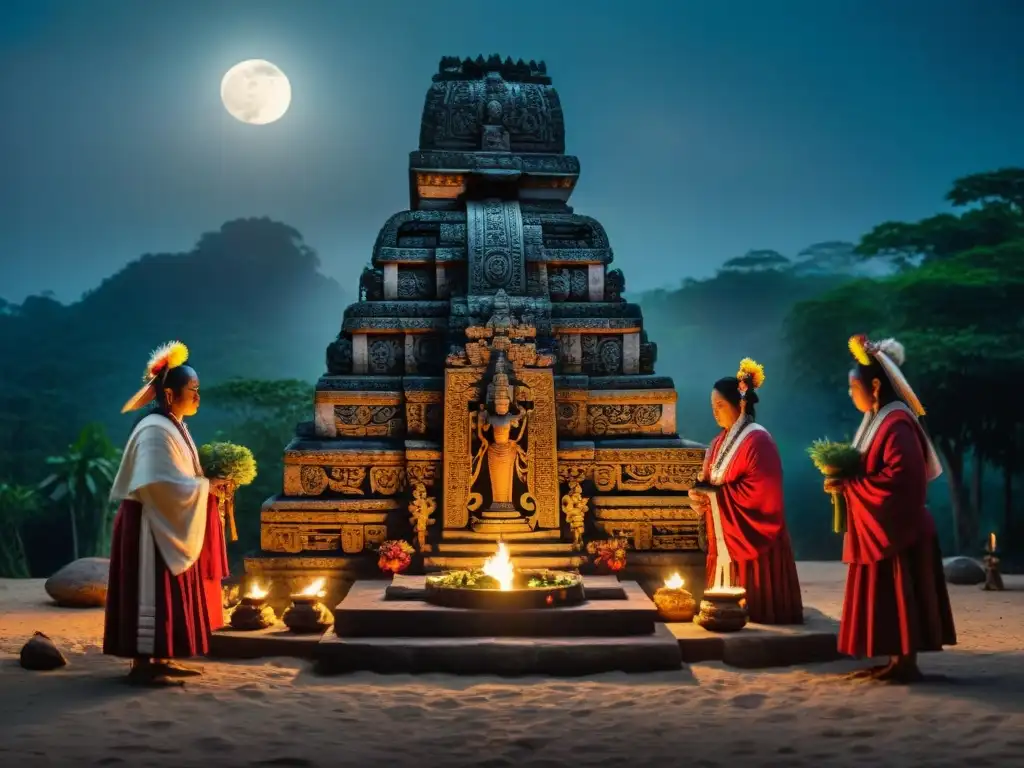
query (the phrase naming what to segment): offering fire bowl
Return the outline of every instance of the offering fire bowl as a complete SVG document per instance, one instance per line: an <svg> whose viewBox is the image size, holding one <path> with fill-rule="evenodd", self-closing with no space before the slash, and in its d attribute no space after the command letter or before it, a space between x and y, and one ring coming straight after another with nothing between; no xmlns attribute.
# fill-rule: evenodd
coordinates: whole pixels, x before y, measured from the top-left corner
<svg viewBox="0 0 1024 768"><path fill-rule="evenodd" d="M269 591L257 584L253 584L248 592L232 612L229 623L232 629L246 631L254 631L268 628L276 622L276 616L272 608L264 602Z"/></svg>
<svg viewBox="0 0 1024 768"><path fill-rule="evenodd" d="M445 607L481 610L525 610L577 605L586 601L581 575L572 572L542 569L516 569L511 562L506 544L499 542L496 555L488 559L480 570L458 570L427 576L425 598L428 603Z"/></svg>
<svg viewBox="0 0 1024 768"><path fill-rule="evenodd" d="M282 621L293 633L302 634L323 633L334 621L333 615L321 601L327 594L324 590L325 578L319 578L304 590L291 596L292 603L282 616Z"/></svg>

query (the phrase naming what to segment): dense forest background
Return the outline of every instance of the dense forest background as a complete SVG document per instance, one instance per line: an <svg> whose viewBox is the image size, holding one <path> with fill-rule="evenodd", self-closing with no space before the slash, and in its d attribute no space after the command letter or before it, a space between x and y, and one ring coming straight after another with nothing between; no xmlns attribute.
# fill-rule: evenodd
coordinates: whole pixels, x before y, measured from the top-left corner
<svg viewBox="0 0 1024 768"><path fill-rule="evenodd" d="M805 450L816 437L849 438L860 419L847 398L848 338L853 332L896 336L908 346L907 372L929 411L927 422L948 471L929 491L945 552L977 553L987 532L996 531L1009 553L1020 552L1024 516L1015 486L1024 467L1024 402L1020 394L1024 368L1024 169L1006 169L957 180L945 198L959 210L914 223L883 222L857 242L814 243L795 255L757 248L730 260L709 280L682 279L678 286L627 296L643 306L648 335L659 344L658 372L673 376L679 391L678 424L683 436L706 443L716 433L708 401L713 381L734 372L741 357L756 357L768 370L758 417L776 437L783 455L789 521L799 559L834 559L841 543L830 531L830 505ZM343 308L357 297L319 272L319 259L297 230L267 219L229 221L217 232L204 234L189 253L144 255L69 306L41 294L16 305L0 300L0 355L5 362L0 382L0 576L46 576L72 558L105 552L112 512L105 491L134 417L119 414L152 347L170 338L186 340L202 379L203 408L191 425L199 443L220 437L252 447L259 465L258 480L238 493L239 543L232 545L233 560L258 549L259 504L281 488L281 453L298 421L311 419L312 385L324 369L324 348L337 332ZM617 264L629 276L630 254L621 254Z"/></svg>

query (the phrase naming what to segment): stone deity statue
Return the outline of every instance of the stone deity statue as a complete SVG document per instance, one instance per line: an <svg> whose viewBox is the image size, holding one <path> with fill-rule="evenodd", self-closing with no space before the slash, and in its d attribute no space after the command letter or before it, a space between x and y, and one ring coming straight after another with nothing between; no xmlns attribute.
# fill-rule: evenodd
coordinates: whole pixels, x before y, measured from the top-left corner
<svg viewBox="0 0 1024 768"><path fill-rule="evenodd" d="M491 490L491 505L487 512L514 512L516 508L513 502L513 483L515 475L525 482L527 475L527 453L521 444L526 435L529 413L515 398L515 387L508 376L506 359L503 355L496 360L493 376L487 387L486 403L481 405L473 416L480 445L473 459L470 485L475 484L486 460ZM474 511L482 502L482 494L471 492L469 496L469 510ZM527 492L520 500L527 511L533 511L534 506Z"/></svg>

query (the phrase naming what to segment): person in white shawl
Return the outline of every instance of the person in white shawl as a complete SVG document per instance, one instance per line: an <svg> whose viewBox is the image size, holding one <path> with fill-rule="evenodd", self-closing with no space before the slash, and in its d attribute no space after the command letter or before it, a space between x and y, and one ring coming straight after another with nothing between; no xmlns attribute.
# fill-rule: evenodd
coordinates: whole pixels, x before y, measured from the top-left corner
<svg viewBox="0 0 1024 768"><path fill-rule="evenodd" d="M203 477L198 452L183 419L196 414L200 403L198 375L187 363L188 350L181 342L173 342L155 351L147 367L142 389L126 403L121 412L133 411L151 402L156 406L137 422L128 440L110 495L120 503L113 530L103 653L133 659L128 681L150 685L175 685L200 672L173 661L207 654L209 645L210 623L198 566L204 556L211 500L226 492L222 482Z"/></svg>

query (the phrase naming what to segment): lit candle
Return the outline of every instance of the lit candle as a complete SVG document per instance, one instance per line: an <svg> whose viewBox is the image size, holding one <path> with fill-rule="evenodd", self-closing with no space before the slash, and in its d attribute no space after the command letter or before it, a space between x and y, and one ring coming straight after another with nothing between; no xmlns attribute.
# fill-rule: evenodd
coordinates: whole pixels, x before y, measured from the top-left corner
<svg viewBox="0 0 1024 768"><path fill-rule="evenodd" d="M989 552L996 552L996 535L993 531L991 534L990 532L989 547Z"/></svg>
<svg viewBox="0 0 1024 768"><path fill-rule="evenodd" d="M666 589L677 590L683 589L684 581L678 572L672 574L669 578L664 581L664 586Z"/></svg>

